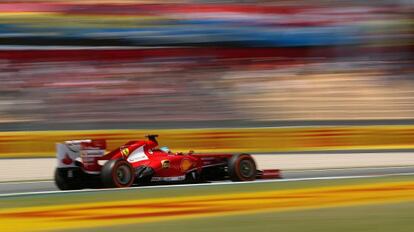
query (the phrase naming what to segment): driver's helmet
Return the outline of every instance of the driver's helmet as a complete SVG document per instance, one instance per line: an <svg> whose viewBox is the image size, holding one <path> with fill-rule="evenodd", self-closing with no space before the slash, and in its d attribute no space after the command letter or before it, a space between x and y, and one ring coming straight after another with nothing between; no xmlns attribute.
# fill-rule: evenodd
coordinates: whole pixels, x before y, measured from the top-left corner
<svg viewBox="0 0 414 232"><path fill-rule="evenodd" d="M166 153L170 153L170 149L166 146L164 146L158 149Z"/></svg>

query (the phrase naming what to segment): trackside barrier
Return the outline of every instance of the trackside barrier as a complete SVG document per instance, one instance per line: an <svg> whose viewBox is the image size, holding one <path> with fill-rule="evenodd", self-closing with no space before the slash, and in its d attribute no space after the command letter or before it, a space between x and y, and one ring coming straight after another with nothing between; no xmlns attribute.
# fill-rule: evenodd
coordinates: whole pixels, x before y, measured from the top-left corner
<svg viewBox="0 0 414 232"><path fill-rule="evenodd" d="M414 149L414 126L409 125L405 126L340 126L275 128L199 129L173 129L151 130L91 130L69 131L35 131L13 132L0 132L0 158L41 157L55 157L55 143L75 139L107 139L107 150L112 149L130 140L142 139L147 134L160 134L159 145L168 145L172 150L185 152L191 150L198 152L230 152L239 153L243 152L256 153L281 152L310 151L351 150L410 149Z"/></svg>

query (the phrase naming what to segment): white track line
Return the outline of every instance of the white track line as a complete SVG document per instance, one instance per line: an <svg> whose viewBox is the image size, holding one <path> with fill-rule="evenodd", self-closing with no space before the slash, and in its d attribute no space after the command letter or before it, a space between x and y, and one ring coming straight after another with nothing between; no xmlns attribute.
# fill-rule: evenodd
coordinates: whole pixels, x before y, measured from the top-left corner
<svg viewBox="0 0 414 232"><path fill-rule="evenodd" d="M289 173L296 172L320 172L339 171L345 171L364 170L382 170L387 169L385 170L400 169L407 169L414 168L414 166L382 166L384 167L379 166L377 167L361 167L341 168L334 168L314 169L304 169L298 170L299 169L285 170L283 171L287 172L291 172Z"/></svg>
<svg viewBox="0 0 414 232"><path fill-rule="evenodd" d="M322 172L339 171L343 171L364 170L380 170L387 169L385 170L396 169L406 169L413 168L414 170L414 166L389 166L391 167L385 166L382 167L380 166L376 167L362 167L342 168L337 168L317 169L307 169L299 170L295 169L289 170L285 170L285 172L292 173L314 172ZM10 181L0 182L0 185L22 184L46 183L53 182L55 181L51 180L41 180L35 181L37 180L32 180L30 181Z"/></svg>
<svg viewBox="0 0 414 232"><path fill-rule="evenodd" d="M349 176L318 177L302 178L283 179L269 180L263 180L248 182L216 182L212 183L192 184L167 185L155 186L132 187L128 188L122 188L100 189L84 189L80 190L58 191L50 191L34 192L16 193L12 193L0 194L0 197L5 197L24 196L35 195L50 194L83 193L98 192L107 191L129 191L139 189L158 189L171 188L194 187L211 186L230 185L253 184L263 183L280 182L310 181L315 180L324 180L347 179L370 178L393 176L399 176L414 175L414 173L393 173L395 174L371 175Z"/></svg>

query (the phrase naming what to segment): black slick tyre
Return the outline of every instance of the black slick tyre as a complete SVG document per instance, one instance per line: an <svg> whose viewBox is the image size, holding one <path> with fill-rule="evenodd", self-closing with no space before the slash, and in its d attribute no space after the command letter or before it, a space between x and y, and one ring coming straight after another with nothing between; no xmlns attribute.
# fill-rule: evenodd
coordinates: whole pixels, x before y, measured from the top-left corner
<svg viewBox="0 0 414 232"><path fill-rule="evenodd" d="M230 180L235 181L252 181L256 179L257 171L255 162L251 156L252 155L246 154L242 154L238 155L235 155L231 157L228 161L228 172Z"/></svg>
<svg viewBox="0 0 414 232"><path fill-rule="evenodd" d="M80 178L80 173L79 169L65 168L56 168L55 170L54 177L55 185L61 190L73 190L82 189L83 187L82 182Z"/></svg>
<svg viewBox="0 0 414 232"><path fill-rule="evenodd" d="M135 177L135 173L133 167L125 160L120 159L118 160L110 160L106 162L102 168L101 173L101 180L104 187L109 188L117 188L130 187L134 183Z"/></svg>

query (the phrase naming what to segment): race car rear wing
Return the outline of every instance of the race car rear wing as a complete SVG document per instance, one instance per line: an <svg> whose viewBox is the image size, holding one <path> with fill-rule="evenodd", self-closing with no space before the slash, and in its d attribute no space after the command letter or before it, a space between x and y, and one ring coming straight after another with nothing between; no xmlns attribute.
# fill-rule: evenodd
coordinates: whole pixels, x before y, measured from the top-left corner
<svg viewBox="0 0 414 232"><path fill-rule="evenodd" d="M92 171L96 168L93 167L96 166L96 159L103 156L105 154L106 144L106 140L74 140L66 141L62 143L57 143L56 146L57 168L63 168L78 167L77 162L81 162L83 166L90 166L86 168Z"/></svg>

